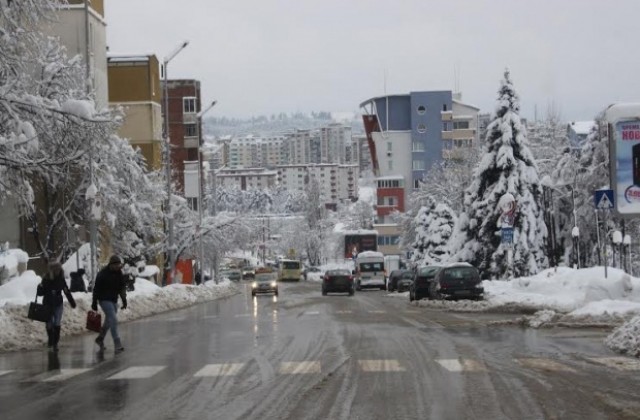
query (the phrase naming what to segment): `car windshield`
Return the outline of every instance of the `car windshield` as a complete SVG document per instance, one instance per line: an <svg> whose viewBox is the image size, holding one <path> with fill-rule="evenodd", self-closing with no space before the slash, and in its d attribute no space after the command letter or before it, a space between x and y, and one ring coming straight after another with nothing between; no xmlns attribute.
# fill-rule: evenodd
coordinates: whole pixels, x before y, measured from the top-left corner
<svg viewBox="0 0 640 420"><path fill-rule="evenodd" d="M360 263L360 271L363 272L379 272L384 270L383 263L381 262L375 262L371 263L368 262L364 263Z"/></svg>
<svg viewBox="0 0 640 420"><path fill-rule="evenodd" d="M275 280L275 278L273 274L271 273L261 273L256 275L255 280L257 282L269 282Z"/></svg>
<svg viewBox="0 0 640 420"><path fill-rule="evenodd" d="M420 277L434 277L437 272L439 271L440 267L435 267L431 266L429 267L425 267L420 269L419 274Z"/></svg>
<svg viewBox="0 0 640 420"><path fill-rule="evenodd" d="M478 270L473 267L454 267L450 268L447 268L444 274L444 278L455 280L460 279L469 280L479 278Z"/></svg>
<svg viewBox="0 0 640 420"><path fill-rule="evenodd" d="M341 270L331 270L326 273L329 276L350 276L351 274L352 273L348 270L344 269L339 269Z"/></svg>
<svg viewBox="0 0 640 420"><path fill-rule="evenodd" d="M285 269L299 269L300 267L300 263L296 261L286 261L282 262L282 268Z"/></svg>
<svg viewBox="0 0 640 420"><path fill-rule="evenodd" d="M413 273L411 272L403 272L401 276L402 279L412 279L413 277Z"/></svg>

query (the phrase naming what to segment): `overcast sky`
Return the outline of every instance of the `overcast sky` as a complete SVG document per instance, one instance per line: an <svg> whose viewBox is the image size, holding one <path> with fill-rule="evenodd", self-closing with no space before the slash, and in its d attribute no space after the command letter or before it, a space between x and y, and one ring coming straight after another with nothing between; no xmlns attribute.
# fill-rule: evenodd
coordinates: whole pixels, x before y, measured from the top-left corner
<svg viewBox="0 0 640 420"><path fill-rule="evenodd" d="M168 78L194 78L201 81L203 102L219 101L210 115L237 117L300 111L358 111L359 102L384 94L385 69L387 74L387 94L427 90L456 90L456 80L465 102L478 106L485 112L492 112L503 69L509 67L522 104L522 117L533 118L536 105L539 117L544 115L550 103L557 104L565 121L591 119L599 111L613 102L640 101L640 0L251 0L105 0L108 45L112 54L155 53L160 61L185 39L191 44L170 62Z"/></svg>

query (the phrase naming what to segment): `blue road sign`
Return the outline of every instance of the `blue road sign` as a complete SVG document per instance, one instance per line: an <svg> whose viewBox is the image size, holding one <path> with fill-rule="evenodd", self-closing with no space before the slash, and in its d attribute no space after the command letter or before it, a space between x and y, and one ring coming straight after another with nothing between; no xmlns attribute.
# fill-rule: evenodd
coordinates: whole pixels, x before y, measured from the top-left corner
<svg viewBox="0 0 640 420"><path fill-rule="evenodd" d="M612 189L603 189L601 190L596 190L594 197L595 207L598 209L608 210L614 208L614 195Z"/></svg>
<svg viewBox="0 0 640 420"><path fill-rule="evenodd" d="M504 244L509 244L509 245L513 243L514 229L513 227L504 227L502 228L501 229L501 242Z"/></svg>

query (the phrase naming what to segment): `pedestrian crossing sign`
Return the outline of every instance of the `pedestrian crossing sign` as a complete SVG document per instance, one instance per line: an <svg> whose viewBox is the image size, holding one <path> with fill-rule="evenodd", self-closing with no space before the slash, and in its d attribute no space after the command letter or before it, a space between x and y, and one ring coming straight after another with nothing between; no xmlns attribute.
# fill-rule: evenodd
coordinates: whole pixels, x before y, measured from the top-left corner
<svg viewBox="0 0 640 420"><path fill-rule="evenodd" d="M613 190L609 189L604 189L602 190L596 190L594 198L595 198L595 205L597 209L609 210L614 208L614 197Z"/></svg>

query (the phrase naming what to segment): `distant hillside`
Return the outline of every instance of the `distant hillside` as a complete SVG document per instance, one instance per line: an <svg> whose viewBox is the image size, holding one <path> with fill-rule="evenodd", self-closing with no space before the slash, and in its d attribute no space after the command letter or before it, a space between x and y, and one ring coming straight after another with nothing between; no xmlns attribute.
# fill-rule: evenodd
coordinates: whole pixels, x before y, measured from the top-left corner
<svg viewBox="0 0 640 420"><path fill-rule="evenodd" d="M250 134L262 135L283 133L297 129L315 129L336 122L351 125L353 134L363 134L364 131L360 114L355 112L344 112L334 113L320 111L309 114L299 113L286 114L282 113L269 116L261 116L244 119L221 117L213 117L205 118L203 122L204 135L219 137L228 135L239 136Z"/></svg>

